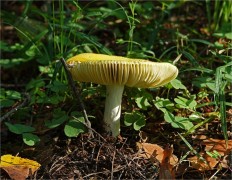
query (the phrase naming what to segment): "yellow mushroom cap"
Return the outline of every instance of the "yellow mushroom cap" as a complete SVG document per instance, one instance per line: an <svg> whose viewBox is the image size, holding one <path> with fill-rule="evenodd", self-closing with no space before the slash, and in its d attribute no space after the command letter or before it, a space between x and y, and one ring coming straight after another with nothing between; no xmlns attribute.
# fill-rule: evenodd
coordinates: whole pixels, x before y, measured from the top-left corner
<svg viewBox="0 0 232 180"><path fill-rule="evenodd" d="M135 59L118 56L105 55L101 54L87 53L83 53L68 59L67 63L71 66L70 70L72 75L75 80L82 82L91 82L104 85L125 85L131 87L137 87L144 88L153 87L157 87L165 84L176 78L178 74L178 69L173 65L169 63L164 63L152 62L147 60L139 59Z"/></svg>

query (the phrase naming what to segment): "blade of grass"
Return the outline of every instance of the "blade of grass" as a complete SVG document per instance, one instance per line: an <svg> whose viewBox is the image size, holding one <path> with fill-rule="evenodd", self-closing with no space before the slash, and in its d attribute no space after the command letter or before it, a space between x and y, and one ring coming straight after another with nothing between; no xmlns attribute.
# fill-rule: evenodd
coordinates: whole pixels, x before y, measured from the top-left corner
<svg viewBox="0 0 232 180"><path fill-rule="evenodd" d="M188 147L191 151L192 152L201 160L202 160L206 163L208 162L194 149L193 148L190 144L185 138L186 137L182 136L179 132L178 134L180 137Z"/></svg>
<svg viewBox="0 0 232 180"><path fill-rule="evenodd" d="M223 135L226 141L227 144L228 142L227 126L226 119L226 109L225 94L224 90L227 83L227 81L223 79L223 75L222 73L223 69L224 69L232 64L232 62L229 63L224 66L221 66L216 69L215 85L216 89L215 95L216 99L215 99L217 107L219 104L220 110L220 116L222 129Z"/></svg>

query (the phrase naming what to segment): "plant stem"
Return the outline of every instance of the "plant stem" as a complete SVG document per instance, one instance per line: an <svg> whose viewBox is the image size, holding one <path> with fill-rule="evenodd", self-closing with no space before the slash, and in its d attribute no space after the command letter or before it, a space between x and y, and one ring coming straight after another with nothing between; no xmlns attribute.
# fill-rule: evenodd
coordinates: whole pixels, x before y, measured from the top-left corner
<svg viewBox="0 0 232 180"><path fill-rule="evenodd" d="M106 86L106 93L105 110L104 114L105 130L108 132L112 132L112 135L115 137L119 135L120 133L120 123L121 109L122 93L123 95L124 86L120 85L110 85Z"/></svg>
<svg viewBox="0 0 232 180"><path fill-rule="evenodd" d="M75 85L73 80L72 77L72 76L69 70L65 60L63 59L65 58L61 58L60 60L65 70L68 80L69 83L73 91L74 96L79 102L81 106L83 115L85 120L86 126L88 127L90 135L93 137L94 137L93 132L92 134L91 123L88 119L88 116L86 111L85 108L84 104L81 98L80 92L79 91Z"/></svg>

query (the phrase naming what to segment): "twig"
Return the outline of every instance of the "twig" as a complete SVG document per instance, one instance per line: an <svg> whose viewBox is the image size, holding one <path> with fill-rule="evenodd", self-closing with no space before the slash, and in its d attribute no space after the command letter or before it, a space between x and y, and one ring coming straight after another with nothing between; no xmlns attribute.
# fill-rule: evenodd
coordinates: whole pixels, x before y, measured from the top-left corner
<svg viewBox="0 0 232 180"><path fill-rule="evenodd" d="M61 58L60 60L64 68L67 75L68 81L71 87L74 94L74 98L75 96L76 100L77 98L81 106L83 115L86 123L89 128L88 127L90 135L93 137L93 134L91 128L91 124L89 120L88 119L87 113L86 112L85 107L82 100L80 96L80 92L79 91L75 85L74 80L73 82L72 76L66 63L64 59L65 58Z"/></svg>
<svg viewBox="0 0 232 180"><path fill-rule="evenodd" d="M114 163L116 152L116 150L114 150L112 163L111 172L111 180L115 179L114 178L113 174L114 172Z"/></svg>
<svg viewBox="0 0 232 180"><path fill-rule="evenodd" d="M29 102L30 98L29 94L27 93L23 94L25 95L25 98L23 102L15 107L16 108L11 109L11 110L1 117L0 118L0 122L1 122L5 119L12 115L13 114L19 109L23 107Z"/></svg>
<svg viewBox="0 0 232 180"><path fill-rule="evenodd" d="M5 88L11 88L24 87L27 85L25 84L4 84L0 83L0 87Z"/></svg>

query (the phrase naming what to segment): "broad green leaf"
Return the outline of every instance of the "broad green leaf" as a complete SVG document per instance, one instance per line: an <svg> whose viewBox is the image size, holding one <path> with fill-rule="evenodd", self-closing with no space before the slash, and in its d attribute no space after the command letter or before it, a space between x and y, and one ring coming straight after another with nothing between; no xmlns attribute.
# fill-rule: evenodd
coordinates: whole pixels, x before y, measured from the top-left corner
<svg viewBox="0 0 232 180"><path fill-rule="evenodd" d="M175 120L175 116L171 113L167 111L164 113L164 118L166 122L171 123Z"/></svg>
<svg viewBox="0 0 232 180"><path fill-rule="evenodd" d="M22 135L24 143L28 145L29 146L33 146L40 141L40 138L38 136L31 133L23 133Z"/></svg>
<svg viewBox="0 0 232 180"><path fill-rule="evenodd" d="M154 106L155 104L156 108L164 112L165 110L163 109L166 109L172 112L174 109L174 103L173 103L168 99L158 98L157 96L155 103L154 101Z"/></svg>
<svg viewBox="0 0 232 180"><path fill-rule="evenodd" d="M188 130L193 127L193 123L187 118L178 116L175 116L175 120L172 122L172 126L176 128L181 128L187 130Z"/></svg>
<svg viewBox="0 0 232 180"><path fill-rule="evenodd" d="M71 137L76 137L81 133L85 132L87 130L85 126L82 122L83 122L84 118L82 117L83 118L79 118L71 120L65 125L64 130L66 136ZM80 121L76 120L79 119L80 119Z"/></svg>
<svg viewBox="0 0 232 180"><path fill-rule="evenodd" d="M45 121L45 126L47 126L49 128L53 128L57 127L63 123L68 119L68 117L65 112L66 111L62 111L59 107L58 109L55 109L53 113L53 119L49 121Z"/></svg>
<svg viewBox="0 0 232 180"><path fill-rule="evenodd" d="M72 115L70 116L81 117L83 113L78 111L72 111L71 114ZM84 122L84 121L83 120L83 122Z"/></svg>
<svg viewBox="0 0 232 180"><path fill-rule="evenodd" d="M169 83L176 89L186 89L186 87L182 84L180 80L176 79L173 80Z"/></svg>
<svg viewBox="0 0 232 180"><path fill-rule="evenodd" d="M12 99L20 99L21 98L21 94L19 92L11 90L9 90L5 92L7 97L7 98Z"/></svg>
<svg viewBox="0 0 232 180"><path fill-rule="evenodd" d="M126 126L130 126L135 122L134 115L133 117L132 113L125 113L124 119L124 123Z"/></svg>
<svg viewBox="0 0 232 180"><path fill-rule="evenodd" d="M194 109L196 107L197 103L194 99L191 99L186 102L187 106L191 109Z"/></svg>
<svg viewBox="0 0 232 180"><path fill-rule="evenodd" d="M145 121L146 123L145 117L144 115L137 111L135 111L131 113L126 113L124 117L124 124L127 126L131 126L133 123L133 128L136 130L138 130L144 126L145 126Z"/></svg>
<svg viewBox="0 0 232 180"><path fill-rule="evenodd" d="M141 128L145 126L146 123L145 118L142 114L137 120L138 121L135 121L133 126L136 131L137 129L137 131L141 129Z"/></svg>
<svg viewBox="0 0 232 180"><path fill-rule="evenodd" d="M53 83L47 86L47 87L51 89L51 91L58 93L58 92L62 92L66 91L68 86L66 85L68 84L65 84L59 81L54 81Z"/></svg>
<svg viewBox="0 0 232 180"><path fill-rule="evenodd" d="M226 38L232 40L232 32L228 32L230 33L226 33L225 36Z"/></svg>
<svg viewBox="0 0 232 180"><path fill-rule="evenodd" d="M63 102L64 97L57 95L52 95L54 96L47 97L43 99L42 103L46 103L57 104L61 102L62 100Z"/></svg>
<svg viewBox="0 0 232 180"><path fill-rule="evenodd" d="M38 51L36 46L34 45L32 45L25 53L26 55L30 57L34 57L36 55L37 51Z"/></svg>
<svg viewBox="0 0 232 180"><path fill-rule="evenodd" d="M183 97L178 96L178 98L174 98L174 100L177 104L175 105L179 108L187 108L187 105L186 104L188 100L185 98L181 98Z"/></svg>
<svg viewBox="0 0 232 180"><path fill-rule="evenodd" d="M24 63L28 61L27 59L23 58L14 58L10 59L1 59L0 62L0 66L7 69L7 68L11 68L22 63Z"/></svg>
<svg viewBox="0 0 232 180"><path fill-rule="evenodd" d="M5 99L5 92L6 92L4 88L0 88L0 99Z"/></svg>
<svg viewBox="0 0 232 180"><path fill-rule="evenodd" d="M15 102L13 100L5 99L1 99L0 102L0 108L11 107Z"/></svg>
<svg viewBox="0 0 232 180"><path fill-rule="evenodd" d="M33 127L21 124L13 124L6 122L5 121L5 125L8 127L9 131L10 131L16 134L21 134L35 131L35 128Z"/></svg>
<svg viewBox="0 0 232 180"><path fill-rule="evenodd" d="M27 83L26 90L28 90L36 88L44 87L45 85L45 83L43 79L38 79L36 80L35 79L31 80L28 84Z"/></svg>
<svg viewBox="0 0 232 180"><path fill-rule="evenodd" d="M144 110L147 110L147 107L150 107L152 105L147 101L149 100L145 97L137 97L135 100L138 107Z"/></svg>

